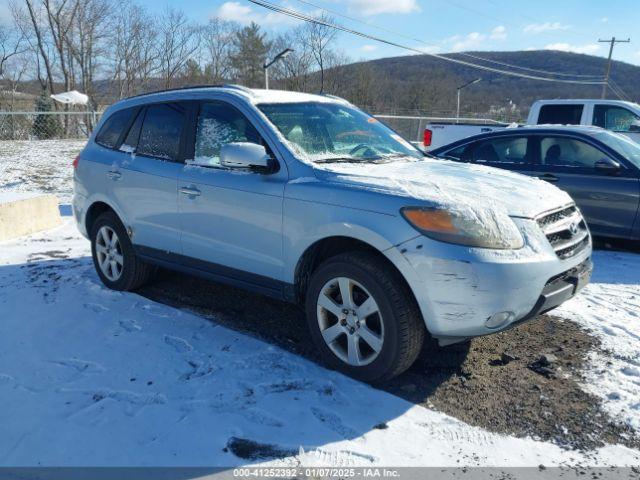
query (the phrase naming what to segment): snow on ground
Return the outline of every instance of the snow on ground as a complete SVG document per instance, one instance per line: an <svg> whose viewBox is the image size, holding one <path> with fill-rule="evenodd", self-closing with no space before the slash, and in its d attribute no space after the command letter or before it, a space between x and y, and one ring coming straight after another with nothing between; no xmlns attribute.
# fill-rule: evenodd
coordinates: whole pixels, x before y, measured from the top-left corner
<svg viewBox="0 0 640 480"><path fill-rule="evenodd" d="M591 282L582 293L553 312L555 315L574 320L596 334L602 341L602 346L608 353L593 352L590 359L590 368L586 371L587 381L585 388L603 399L604 406L613 418L629 423L635 430L640 430L640 254L596 251L593 256L595 268Z"/></svg>
<svg viewBox="0 0 640 480"><path fill-rule="evenodd" d="M589 464L638 465L640 452L613 445L591 453L568 452L548 443L493 434L362 384L256 339L228 329L203 318L150 301L135 294L109 291L100 284L89 257L89 243L78 234L69 217L61 228L0 245L0 426L0 465L117 466L163 465L200 466L231 466L251 463L224 450L232 437L270 444L288 456L280 464L328 465L451 466L475 465L502 466ZM600 254L600 261L616 258L610 254ZM374 428L386 422L388 429Z"/></svg>
<svg viewBox="0 0 640 480"><path fill-rule="evenodd" d="M0 191L7 192L39 192L56 194L62 203L70 204L73 190L72 162L85 145L86 140L31 140L29 141L0 141Z"/></svg>

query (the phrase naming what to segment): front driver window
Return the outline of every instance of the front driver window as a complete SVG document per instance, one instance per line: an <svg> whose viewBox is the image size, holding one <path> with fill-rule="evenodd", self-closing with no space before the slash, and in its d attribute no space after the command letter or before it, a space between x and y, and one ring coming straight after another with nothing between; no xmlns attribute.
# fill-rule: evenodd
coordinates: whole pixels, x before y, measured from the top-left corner
<svg viewBox="0 0 640 480"><path fill-rule="evenodd" d="M627 109L622 107L606 105L596 105L594 108L594 115L593 124L606 129L617 132L640 132L640 117Z"/></svg>
<svg viewBox="0 0 640 480"><path fill-rule="evenodd" d="M540 149L542 157L542 164L546 166L553 167L594 168L596 162L608 156L596 148L580 140L570 138L554 137L550 137L541 139Z"/></svg>
<svg viewBox="0 0 640 480"><path fill-rule="evenodd" d="M202 103L198 117L195 145L195 155L194 162L201 165L220 166L220 150L223 145L234 142L247 142L261 144L260 136L256 130L243 114L230 105L218 102Z"/></svg>

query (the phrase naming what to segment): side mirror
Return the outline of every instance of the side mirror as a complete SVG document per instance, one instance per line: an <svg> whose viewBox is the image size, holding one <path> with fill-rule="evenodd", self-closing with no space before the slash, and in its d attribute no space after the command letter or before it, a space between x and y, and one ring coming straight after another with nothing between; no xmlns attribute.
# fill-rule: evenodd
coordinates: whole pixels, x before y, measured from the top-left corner
<svg viewBox="0 0 640 480"><path fill-rule="evenodd" d="M274 162L268 155L264 146L247 142L237 142L225 144L221 147L220 154L220 164L222 167L238 169L252 169L262 173L267 173L273 171Z"/></svg>
<svg viewBox="0 0 640 480"><path fill-rule="evenodd" d="M621 169L621 165L616 161L612 159L608 158L603 158L603 159L596 161L594 166L596 170L604 173L613 174L617 172Z"/></svg>
<svg viewBox="0 0 640 480"><path fill-rule="evenodd" d="M639 133L640 131L640 124L639 124L634 123L630 125L628 131L630 133Z"/></svg>

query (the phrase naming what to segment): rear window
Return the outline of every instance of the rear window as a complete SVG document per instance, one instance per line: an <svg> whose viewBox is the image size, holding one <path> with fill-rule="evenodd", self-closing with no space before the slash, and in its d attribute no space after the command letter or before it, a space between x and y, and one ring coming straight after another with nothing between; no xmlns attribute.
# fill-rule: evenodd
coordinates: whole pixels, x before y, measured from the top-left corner
<svg viewBox="0 0 640 480"><path fill-rule="evenodd" d="M583 109L583 105L577 104L568 104L566 105L545 105L541 107L538 119L538 124L550 124L573 125L580 125Z"/></svg>
<svg viewBox="0 0 640 480"><path fill-rule="evenodd" d="M139 138L138 145L136 150L139 154L172 161L178 161L181 136L186 112L185 106L179 103L168 103L153 105L147 107Z"/></svg>
<svg viewBox="0 0 640 480"><path fill-rule="evenodd" d="M116 112L109 117L104 124L97 135L95 142L108 148L114 148L123 132L128 125L131 119L133 113L133 109L125 109Z"/></svg>

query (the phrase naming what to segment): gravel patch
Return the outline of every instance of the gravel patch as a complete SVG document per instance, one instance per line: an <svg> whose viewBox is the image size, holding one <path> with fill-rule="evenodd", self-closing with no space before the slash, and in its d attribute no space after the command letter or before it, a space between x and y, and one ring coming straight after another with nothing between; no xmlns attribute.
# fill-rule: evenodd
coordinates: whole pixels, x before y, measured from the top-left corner
<svg viewBox="0 0 640 480"><path fill-rule="evenodd" d="M617 423L601 409L601 400L580 388L581 374L589 352L599 348L599 341L573 322L546 315L508 331L442 349L427 345L417 363L405 374L378 387L414 403L441 411L470 424L495 432L550 441L567 449L589 450L605 444L622 444L635 448L640 447L640 438L630 427ZM311 343L303 315L295 306L197 278L162 270L156 280L138 292L147 298L176 307L187 309L229 327L261 338L314 361L319 361L315 349Z"/></svg>

